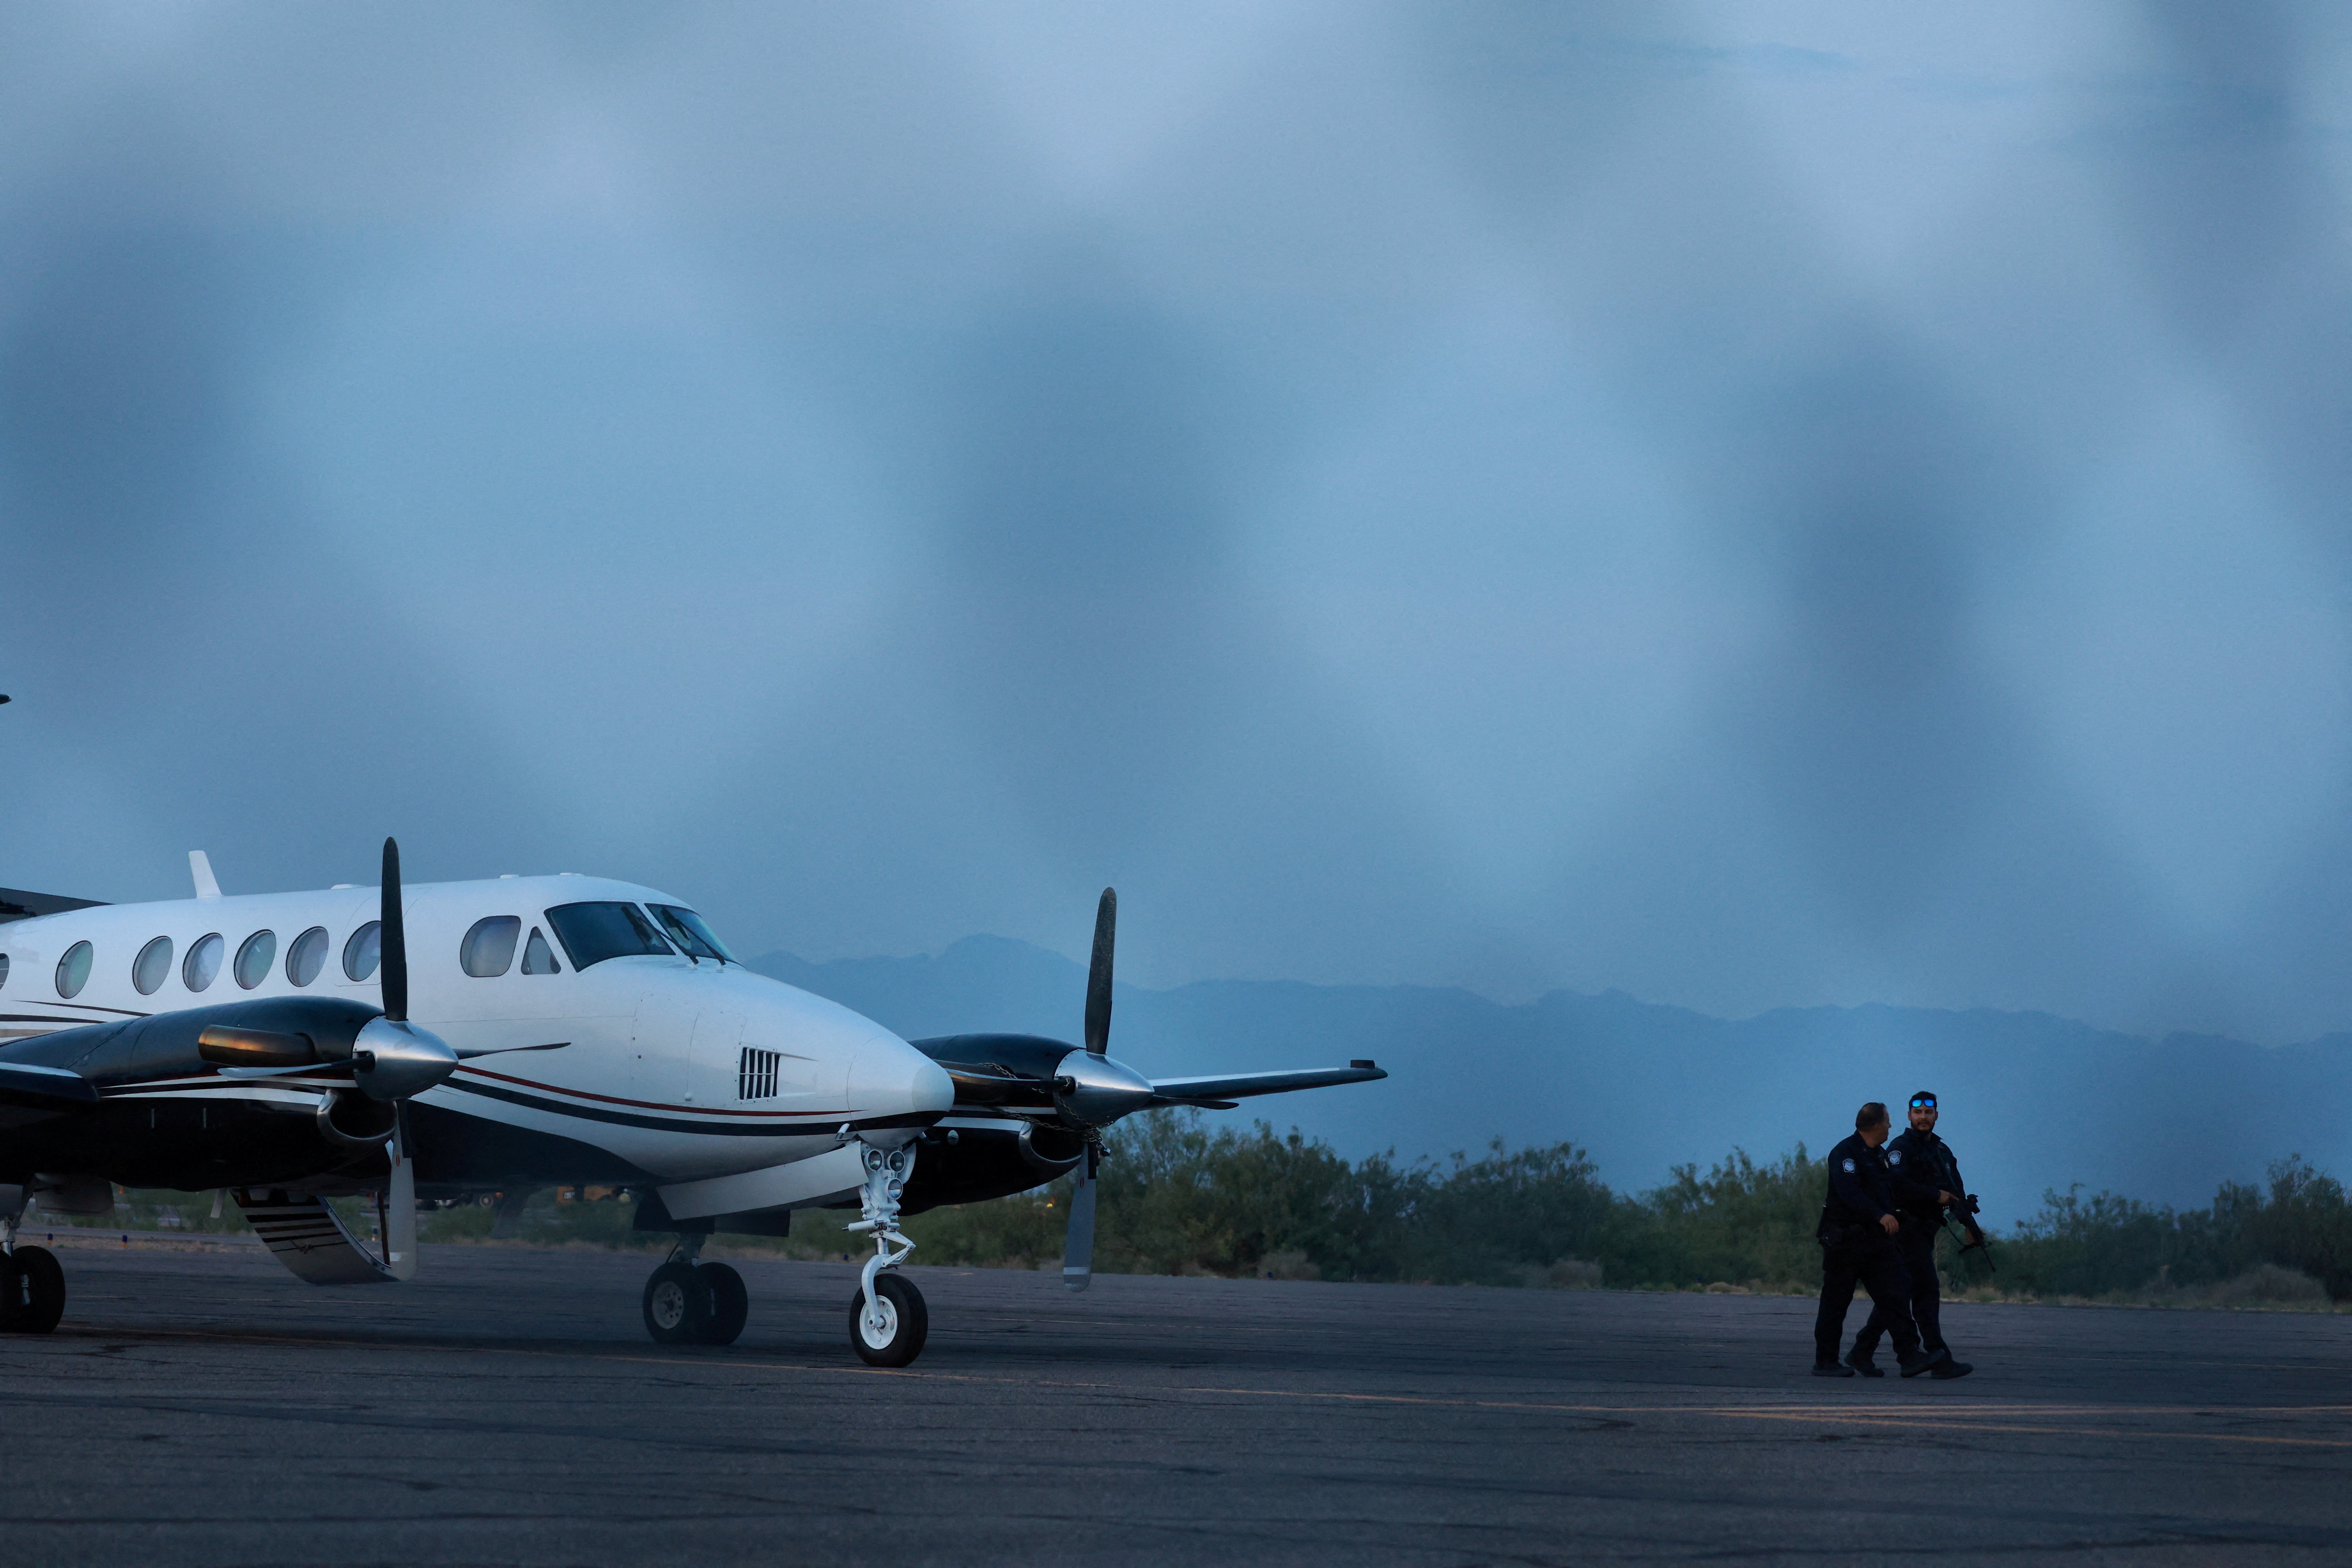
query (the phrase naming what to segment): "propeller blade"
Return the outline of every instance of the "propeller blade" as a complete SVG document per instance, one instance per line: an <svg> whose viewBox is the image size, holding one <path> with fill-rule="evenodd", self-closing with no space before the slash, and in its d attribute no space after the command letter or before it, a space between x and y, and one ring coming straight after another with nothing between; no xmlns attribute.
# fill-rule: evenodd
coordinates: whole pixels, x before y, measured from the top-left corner
<svg viewBox="0 0 2352 1568"><path fill-rule="evenodd" d="M394 1131L384 1146L390 1167L388 1184L379 1194L379 1217L384 1269L394 1280L406 1280L415 1274L418 1260L415 1184L414 1165L408 1148L404 1105L394 1103Z"/></svg>
<svg viewBox="0 0 2352 1568"><path fill-rule="evenodd" d="M455 1054L458 1060L462 1061L492 1055L535 1051L545 1051L567 1048L572 1042L566 1041L539 1045L506 1047L460 1047L456 1049Z"/></svg>
<svg viewBox="0 0 2352 1568"><path fill-rule="evenodd" d="M1105 888L1099 902L1089 973L1086 1005L1084 1041L1086 1050L1097 1056L1106 1054L1112 1007L1113 962L1117 905L1116 889Z"/></svg>
<svg viewBox="0 0 2352 1568"><path fill-rule="evenodd" d="M1062 1279L1068 1290L1084 1291L1091 1280L1097 1184L1094 1169L1097 1150L1090 1143L1085 1156L1075 1169Z"/></svg>
<svg viewBox="0 0 2352 1568"><path fill-rule="evenodd" d="M1162 1098L1179 1100L1234 1099L1383 1079L1390 1076L1370 1059L1358 1058L1345 1068L1269 1071L1151 1080L1151 1089Z"/></svg>
<svg viewBox="0 0 2352 1568"><path fill-rule="evenodd" d="M405 1021L408 1016L408 978L401 896L399 858L396 840L388 837L383 847L380 920L380 966L383 1017L395 1022Z"/></svg>
<svg viewBox="0 0 2352 1568"><path fill-rule="evenodd" d="M299 1075L327 1078L350 1078L355 1073L355 1062L345 1060L321 1063L311 1063L276 1067L226 1066L218 1068L218 1076L234 1079L252 1079Z"/></svg>

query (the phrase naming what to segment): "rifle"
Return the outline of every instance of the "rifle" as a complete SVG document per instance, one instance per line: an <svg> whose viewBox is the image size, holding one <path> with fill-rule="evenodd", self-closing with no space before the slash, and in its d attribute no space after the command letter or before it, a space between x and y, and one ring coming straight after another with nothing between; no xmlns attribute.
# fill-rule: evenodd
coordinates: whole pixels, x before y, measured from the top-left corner
<svg viewBox="0 0 2352 1568"><path fill-rule="evenodd" d="M1978 1228L1977 1240L1966 1240L1968 1231L1975 1228L1967 1218L1979 1212L1979 1199L1973 1194L1962 1194L1958 1201L1939 1211L1939 1223L1959 1241L1958 1252L1983 1251L1990 1273L1998 1273L1990 1247L1990 1237ZM1961 1222L1958 1229L1950 1223L1956 1219Z"/></svg>

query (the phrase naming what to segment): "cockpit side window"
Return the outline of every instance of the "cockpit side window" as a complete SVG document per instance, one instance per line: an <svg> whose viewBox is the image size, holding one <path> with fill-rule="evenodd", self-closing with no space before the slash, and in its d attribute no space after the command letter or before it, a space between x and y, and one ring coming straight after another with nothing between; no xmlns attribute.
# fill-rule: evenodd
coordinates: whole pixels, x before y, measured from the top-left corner
<svg viewBox="0 0 2352 1568"><path fill-rule="evenodd" d="M613 957L674 952L649 918L634 904L617 901L586 901L552 907L546 910L548 921L576 972Z"/></svg>
<svg viewBox="0 0 2352 1568"><path fill-rule="evenodd" d="M522 971L526 975L543 974L561 973L561 967L540 928L532 926L526 945Z"/></svg>
<svg viewBox="0 0 2352 1568"><path fill-rule="evenodd" d="M648 906L670 938L679 949L693 957L712 959L722 963L738 962L718 939L699 915L691 910L680 907L653 904Z"/></svg>

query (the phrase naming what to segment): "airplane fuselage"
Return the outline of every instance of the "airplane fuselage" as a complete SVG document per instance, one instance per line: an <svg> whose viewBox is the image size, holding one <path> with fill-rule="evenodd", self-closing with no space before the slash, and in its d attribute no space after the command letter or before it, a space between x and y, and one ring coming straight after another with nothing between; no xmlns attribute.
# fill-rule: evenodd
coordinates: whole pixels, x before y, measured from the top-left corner
<svg viewBox="0 0 2352 1568"><path fill-rule="evenodd" d="M507 1052L469 1061L409 1106L420 1191L584 1179L667 1185L767 1169L839 1149L848 1135L887 1144L940 1121L954 1099L947 1075L896 1035L844 1007L714 956L684 952L698 937L676 923L684 901L635 884L570 875L415 885L404 896L413 1017L461 1052ZM0 925L0 1057L37 1061L40 1036L214 1006L278 997L332 997L381 1005L372 935L379 892L357 886L313 892L205 898L81 909ZM193 1061L185 1073L128 1072L101 1086L101 1121L52 1127L49 1137L80 1139L83 1168L125 1183L198 1187L270 1178L233 1169L240 1139L139 1136L310 1114L334 1082L305 1076L240 1080ZM353 1191L372 1180L365 1160L343 1162ZM209 1147L216 1159L188 1165L184 1150ZM0 1142L47 1139L32 1127Z"/></svg>

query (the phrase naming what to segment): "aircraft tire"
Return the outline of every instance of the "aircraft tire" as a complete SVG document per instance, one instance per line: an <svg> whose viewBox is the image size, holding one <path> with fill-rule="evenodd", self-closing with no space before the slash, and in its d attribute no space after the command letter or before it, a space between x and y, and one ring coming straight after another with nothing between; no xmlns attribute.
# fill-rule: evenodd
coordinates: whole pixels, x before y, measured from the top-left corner
<svg viewBox="0 0 2352 1568"><path fill-rule="evenodd" d="M862 1289L853 1300L850 1315L851 1341L858 1355L870 1365L899 1368L909 1364L919 1355L928 1335L928 1312L924 1299L913 1284L896 1273L883 1273L877 1278L876 1291L885 1309L886 1328L878 1336L872 1331L865 1321L866 1296Z"/></svg>
<svg viewBox="0 0 2352 1568"><path fill-rule="evenodd" d="M0 1253L0 1331L13 1331L16 1319L24 1300L23 1275L13 1256Z"/></svg>
<svg viewBox="0 0 2352 1568"><path fill-rule="evenodd" d="M700 1341L710 1345L730 1345L740 1334L748 1319L748 1290L739 1272L725 1263L715 1262L699 1265L698 1272L712 1308Z"/></svg>
<svg viewBox="0 0 2352 1568"><path fill-rule="evenodd" d="M647 1280L643 1298L643 1315L648 1333L657 1342L667 1344L689 1344L699 1342L711 1314L711 1297L693 1265L671 1260L656 1268Z"/></svg>
<svg viewBox="0 0 2352 1568"><path fill-rule="evenodd" d="M9 1332L47 1333L54 1330L61 1318L67 1293L62 1269L50 1251L39 1247L18 1247L12 1261L13 1278L5 1296L13 1309L5 1326Z"/></svg>

